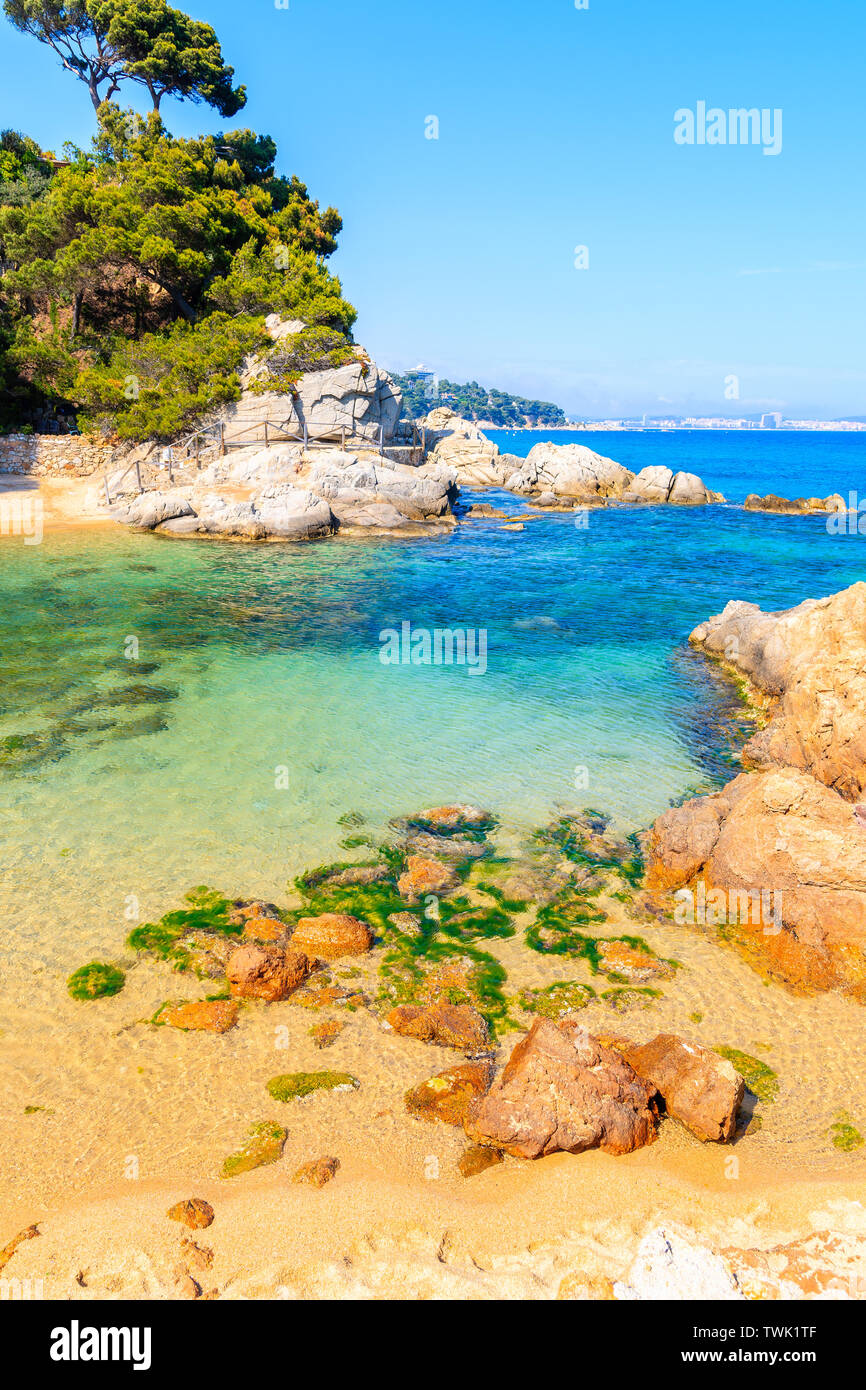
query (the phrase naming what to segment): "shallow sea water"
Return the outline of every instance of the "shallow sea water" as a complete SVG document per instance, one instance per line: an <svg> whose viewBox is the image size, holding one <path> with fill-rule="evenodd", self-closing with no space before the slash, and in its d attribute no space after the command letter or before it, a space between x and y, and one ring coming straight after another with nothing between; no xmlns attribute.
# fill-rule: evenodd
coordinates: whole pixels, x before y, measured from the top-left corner
<svg viewBox="0 0 866 1390"><path fill-rule="evenodd" d="M549 514L509 533L494 522L461 526L448 538L324 542L300 546L237 546L99 531L49 534L38 548L7 542L0 550L0 955L0 1045L5 1053L3 1115L18 1124L22 1106L63 1093L69 1136L101 1133L94 1152L116 1159L121 1127L146 1154L158 1099L161 1151L203 1162L202 1134L240 1121L239 1077L268 1055L271 1024L251 1018L245 1038L168 1040L104 1033L108 1020L130 1027L169 993L163 967L147 967L117 1000L84 1007L69 1001L62 983L71 969L92 958L120 959L129 925L162 915L196 882L282 902L288 881L306 866L339 856L340 816L356 810L375 828L392 816L455 798L487 805L502 817L505 839L541 825L562 807L598 806L625 832L642 828L674 800L733 775L725 731L730 692L684 644L691 627L736 597L776 609L843 588L863 576L866 537L829 535L822 519L749 515L729 506L690 511L611 508L591 513L585 530L568 515ZM687 966L632 1031L688 1030L691 1012L704 1014L699 1040L741 1046L766 1041L790 1101L752 1142L828 1161L827 1124L843 1107L866 1129L866 1091L846 1063L837 1038L866 1043L860 1010L841 1000L800 1001L764 984L733 954L682 930L673 944L647 930L649 944ZM487 669L382 664L380 633L408 621L416 629L470 627L487 633ZM755 490L823 492L855 486L865 447L846 438L833 481L786 488L771 457ZM101 1159L91 1171L72 1137L46 1169L52 1192L106 1177ZM327 1054L327 1065L359 1065L371 1052L366 1021ZM154 1087L145 1106L130 1096L125 1078L138 1051L147 1056ZM401 1054L388 1043L376 1085L409 1084ZM576 972L528 956L522 985ZM189 1049L198 1050L202 1093L194 1102L187 1092ZM592 1006L589 1026L622 1027ZM487 493L484 498L520 512L514 499ZM642 438L607 435L604 450ZM712 485L722 481L684 455ZM417 1078L437 1068L419 1057ZM219 1089L231 1072L234 1092Z"/></svg>

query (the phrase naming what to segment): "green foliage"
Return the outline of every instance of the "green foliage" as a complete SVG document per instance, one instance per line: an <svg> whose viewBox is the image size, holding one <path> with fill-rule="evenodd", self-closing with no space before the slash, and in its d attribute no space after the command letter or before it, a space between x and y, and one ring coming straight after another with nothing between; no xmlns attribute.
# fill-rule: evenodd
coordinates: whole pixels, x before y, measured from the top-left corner
<svg viewBox="0 0 866 1390"><path fill-rule="evenodd" d="M92 962L75 971L67 980L67 990L74 999L87 1000L116 995L123 988L125 981L125 975L123 971L106 963Z"/></svg>
<svg viewBox="0 0 866 1390"><path fill-rule="evenodd" d="M344 335L336 330L317 325L308 327L283 339L265 358L265 372L253 382L252 390L258 394L270 391L288 392L304 373L339 367L355 360L355 355Z"/></svg>
<svg viewBox="0 0 866 1390"><path fill-rule="evenodd" d="M235 318L216 312L195 326L180 321L164 334L148 334L138 342L118 340L107 362L83 369L76 379L75 390L83 411L81 422L88 431L114 431L123 439L139 440L149 438L169 441L210 410L241 397L238 370L245 355L266 340L261 319Z"/></svg>
<svg viewBox="0 0 866 1390"><path fill-rule="evenodd" d="M14 26L49 46L59 57L64 68L86 83L95 111L128 81L145 87L156 111L164 95L210 104L223 115L233 115L246 103L245 88L232 86L233 69L225 64L216 34L210 25L194 20L160 0L5 0L4 12Z"/></svg>
<svg viewBox="0 0 866 1390"><path fill-rule="evenodd" d="M342 222L334 208L321 212L300 180L274 178L275 142L246 130L188 140L169 137L157 114L142 120L107 103L100 108L99 132L88 153L69 147L70 165L57 172L40 198L0 206L0 246L13 267L0 281L0 350L6 346L6 376L50 397L73 402L85 411L85 424L128 439L171 438L200 416L240 395L239 370L246 354L268 343L262 318L273 311L311 326L293 347L298 360L345 360L355 312L324 265Z"/></svg>
<svg viewBox="0 0 866 1390"><path fill-rule="evenodd" d="M532 426L561 426L566 424L566 417L561 408L551 403L519 397L496 389L482 387L476 382L461 384L443 379L439 381L435 396L431 396L427 383L411 374L394 376L395 382L401 391L407 411L413 417L421 417L437 406L447 406L466 419L487 421L500 428L522 428L528 424Z"/></svg>

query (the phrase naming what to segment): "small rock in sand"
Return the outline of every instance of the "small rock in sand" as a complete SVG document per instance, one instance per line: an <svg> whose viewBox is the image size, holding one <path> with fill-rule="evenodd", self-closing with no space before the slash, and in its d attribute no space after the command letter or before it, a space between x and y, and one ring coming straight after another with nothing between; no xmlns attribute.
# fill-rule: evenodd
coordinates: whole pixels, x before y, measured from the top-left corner
<svg viewBox="0 0 866 1390"><path fill-rule="evenodd" d="M328 1156L304 1163L294 1174L292 1181L296 1183L303 1183L320 1189L334 1177L340 1166L339 1158Z"/></svg>
<svg viewBox="0 0 866 1390"><path fill-rule="evenodd" d="M212 1207L206 1200L199 1198L191 1198L177 1203L168 1210L167 1215L170 1219L181 1222L191 1229L202 1229L211 1225L214 1219L214 1211Z"/></svg>

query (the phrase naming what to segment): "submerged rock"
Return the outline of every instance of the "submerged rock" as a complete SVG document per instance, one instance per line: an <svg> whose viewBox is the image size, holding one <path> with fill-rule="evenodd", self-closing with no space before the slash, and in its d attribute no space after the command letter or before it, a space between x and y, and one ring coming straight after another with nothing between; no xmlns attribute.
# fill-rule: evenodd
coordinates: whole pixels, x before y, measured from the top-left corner
<svg viewBox="0 0 866 1390"><path fill-rule="evenodd" d="M358 1088L360 1083L355 1077L347 1073L332 1071L287 1073L273 1078L267 1084L266 1089L273 1099L283 1102L305 1098L319 1091L344 1091Z"/></svg>
<svg viewBox="0 0 866 1390"><path fill-rule="evenodd" d="M261 1166L266 1166L276 1163L281 1157L287 1138L287 1131L276 1123L269 1121L263 1121L250 1126L247 1141L238 1152L228 1157L224 1162L221 1175L224 1179L237 1176Z"/></svg>
<svg viewBox="0 0 866 1390"><path fill-rule="evenodd" d="M274 944L263 943L242 946L236 949L226 963L226 976L229 982L232 995L236 997L259 999L270 1002L287 998L310 974L311 962L303 952L290 948L284 949Z"/></svg>
<svg viewBox="0 0 866 1390"><path fill-rule="evenodd" d="M628 1153L655 1140L656 1117L650 1103L651 1091L619 1053L602 1045L574 1020L569 1018L558 1021L538 1019L526 1037L518 1043L501 1074L496 1078L486 1096L473 1106L466 1128L467 1136L479 1143L491 1145L519 1157L536 1158L558 1151L577 1153L596 1146L612 1154Z"/></svg>
<svg viewBox="0 0 866 1390"><path fill-rule="evenodd" d="M229 1030L236 1024L238 1015L238 1005L232 1000L213 1000L211 1001L200 1001L169 1006L160 1013L157 1022L187 1031L206 1031L221 1034Z"/></svg>
<svg viewBox="0 0 866 1390"><path fill-rule="evenodd" d="M306 1162L294 1173L292 1181L313 1186L320 1189L333 1179L340 1167L340 1161L335 1157L328 1156Z"/></svg>
<svg viewBox="0 0 866 1390"><path fill-rule="evenodd" d="M346 956L355 956L364 954L370 950L374 942L372 930L365 922L345 913L325 913L314 917L304 917L299 920L291 939L291 947L311 957L331 961Z"/></svg>
<svg viewBox="0 0 866 1390"><path fill-rule="evenodd" d="M459 877L452 867L439 861L416 854L409 854L407 861L407 868L398 880L398 888L401 895L409 901L413 901L428 894L437 894L448 893L459 885Z"/></svg>
<svg viewBox="0 0 866 1390"><path fill-rule="evenodd" d="M463 1154L458 1162L458 1170L465 1179L478 1175L490 1168L499 1165L504 1161L502 1153L498 1150L486 1145L471 1145Z"/></svg>
<svg viewBox="0 0 866 1390"><path fill-rule="evenodd" d="M452 1067L408 1090L404 1097L404 1104L409 1113L419 1118L430 1121L440 1121L457 1126L462 1125L467 1117L471 1101L486 1093L492 1078L492 1066L488 1061L468 1063Z"/></svg>
<svg viewBox="0 0 866 1390"><path fill-rule="evenodd" d="M389 1012L385 1020L394 1032L426 1042L450 1047L467 1052L483 1051L488 1045L489 1035L486 1019L469 1004L453 1005L443 1002L437 1002L430 1005L401 1004Z"/></svg>

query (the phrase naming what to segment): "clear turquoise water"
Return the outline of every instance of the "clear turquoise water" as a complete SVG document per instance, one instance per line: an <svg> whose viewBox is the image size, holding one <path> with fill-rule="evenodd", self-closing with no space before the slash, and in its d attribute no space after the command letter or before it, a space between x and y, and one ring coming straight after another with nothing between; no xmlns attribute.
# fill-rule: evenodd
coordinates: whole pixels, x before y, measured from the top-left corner
<svg viewBox="0 0 866 1390"><path fill-rule="evenodd" d="M735 596L776 608L842 588L864 575L866 537L829 537L820 518L773 518L717 507L696 510L610 509L591 514L587 531L565 515L548 515L515 534L489 524L462 526L449 538L252 547L105 532L49 534L38 548L7 541L0 550L0 739L25 736L24 747L6 745L0 776L5 922L18 948L39 938L37 920L49 910L106 949L117 942L128 897L135 896L144 914L163 911L193 882L210 881L232 891L277 894L300 867L338 854L338 816L355 809L374 822L453 797L488 804L520 828L542 823L558 806L591 804L611 812L626 830L645 825L673 799L727 771L718 730L719 686L683 645L690 628ZM691 436L606 435L604 450L634 467L663 458L733 492L721 464L750 477L746 490L823 491L856 487L866 448L856 437L715 436L699 446L721 450L718 470L697 459ZM465 667L383 666L379 631L408 620L415 626L486 629L488 672L472 677ZM793 486L807 456L826 469ZM123 657L129 636L138 639L139 663ZM587 768L588 788L575 788L577 766ZM278 787L277 767L289 768L288 787ZM81 942L70 946L70 961L81 963Z"/></svg>

